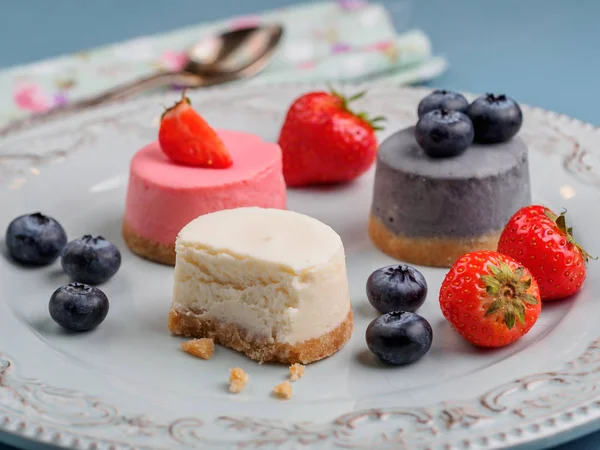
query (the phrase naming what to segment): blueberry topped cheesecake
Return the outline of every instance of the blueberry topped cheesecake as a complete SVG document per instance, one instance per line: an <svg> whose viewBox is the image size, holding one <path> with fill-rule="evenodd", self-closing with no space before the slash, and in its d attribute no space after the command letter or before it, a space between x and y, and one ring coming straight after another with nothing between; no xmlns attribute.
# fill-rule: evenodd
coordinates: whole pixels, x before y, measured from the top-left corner
<svg viewBox="0 0 600 450"><path fill-rule="evenodd" d="M531 203L527 145L517 134L522 124L522 113L518 103L504 95L485 94L469 104L463 96L455 92L438 90L421 100L418 111L419 119L416 125L396 132L381 144L378 154L369 229L370 237L377 247L394 258L415 264L438 267L450 267L462 254L477 250L495 250L503 227L515 211Z"/></svg>

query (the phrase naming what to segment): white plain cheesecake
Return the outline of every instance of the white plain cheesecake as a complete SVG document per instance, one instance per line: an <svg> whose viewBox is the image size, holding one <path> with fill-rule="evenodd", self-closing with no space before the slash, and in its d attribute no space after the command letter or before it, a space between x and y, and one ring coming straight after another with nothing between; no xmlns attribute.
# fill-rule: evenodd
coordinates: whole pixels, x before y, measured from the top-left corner
<svg viewBox="0 0 600 450"><path fill-rule="evenodd" d="M326 357L340 350L350 337L353 329L353 315L349 297L344 248L339 235L330 227L311 217L287 210L248 207L221 211L201 216L184 227L177 236L174 292L169 319L169 328L172 333L192 337L211 337L219 344L235 349L258 361L276 361L284 363L309 363Z"/></svg>

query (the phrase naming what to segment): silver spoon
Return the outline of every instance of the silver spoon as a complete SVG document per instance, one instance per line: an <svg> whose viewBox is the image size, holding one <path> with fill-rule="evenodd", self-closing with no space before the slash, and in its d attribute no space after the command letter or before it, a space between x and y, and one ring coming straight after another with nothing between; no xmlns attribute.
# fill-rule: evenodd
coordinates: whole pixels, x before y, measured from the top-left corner
<svg viewBox="0 0 600 450"><path fill-rule="evenodd" d="M175 85L185 88L196 88L214 85L250 77L264 69L270 61L283 35L283 26L272 24L228 31L222 34L202 39L187 51L188 61L182 70L160 72L111 89L99 95L57 107L45 112L11 122L0 130L0 137L32 125L44 122L55 117L105 103L121 100L147 91L170 85Z"/></svg>

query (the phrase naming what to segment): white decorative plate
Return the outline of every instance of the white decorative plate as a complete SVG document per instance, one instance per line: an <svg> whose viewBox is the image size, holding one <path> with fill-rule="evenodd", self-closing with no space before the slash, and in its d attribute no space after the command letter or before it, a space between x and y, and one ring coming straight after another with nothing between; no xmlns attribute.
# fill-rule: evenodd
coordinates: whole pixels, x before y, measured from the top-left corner
<svg viewBox="0 0 600 450"><path fill-rule="evenodd" d="M119 234L129 162L136 149L155 138L161 109L179 96L173 93L102 108L0 140L0 226L5 227L16 215L39 210L58 218L71 236L100 233L120 246L124 257L120 272L103 288L112 302L108 319L97 330L82 335L63 332L50 320L47 309L50 294L67 280L58 263L43 269L23 269L0 257L0 419L1 439L33 448L40 442L79 449L180 448L232 449L303 448L413 449L417 450L521 448L538 449L589 432L600 422L600 301L600 262L590 262L588 279L581 294L566 301L545 305L541 318L529 334L509 348L482 352L463 341L443 319L436 299L445 270L423 269L431 290L420 312L434 327L433 349L417 364L401 368L384 367L369 354L363 337L366 326L376 315L365 297L365 280L374 269L393 262L371 245L366 232L373 172L344 187L290 191L288 208L312 215L337 229L345 244L356 327L351 342L337 355L308 367L305 378L293 384L294 397L286 402L271 397L272 387L286 378L288 367L260 365L222 347L209 362L190 357L179 349L180 339L169 335L166 321L172 286L172 269L139 259L127 250ZM567 208L580 241L593 254L600 254L599 220L600 166L600 133L590 125L538 109L524 108L526 121L521 134L531 147L531 171L535 200L558 210ZM253 132L274 141L290 101L316 86L290 86L214 89L191 93L193 104L214 126ZM360 106L389 118L387 134L416 120L416 105L426 91L373 85ZM240 365L251 375L248 388L237 396L226 392L229 368Z"/></svg>

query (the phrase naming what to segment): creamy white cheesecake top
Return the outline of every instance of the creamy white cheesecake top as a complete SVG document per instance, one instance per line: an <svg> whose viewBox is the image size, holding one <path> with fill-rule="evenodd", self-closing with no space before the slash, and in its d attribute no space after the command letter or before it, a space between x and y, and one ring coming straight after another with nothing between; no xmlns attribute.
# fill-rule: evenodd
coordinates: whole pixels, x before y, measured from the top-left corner
<svg viewBox="0 0 600 450"><path fill-rule="evenodd" d="M309 216L286 210L249 207L221 211L201 216L190 223L181 230L177 239L174 295L172 308L181 313L197 314L203 317L237 324L254 336L292 344L318 337L336 328L347 318L350 307L344 249L339 235L329 226Z"/></svg>
<svg viewBox="0 0 600 450"><path fill-rule="evenodd" d="M206 249L253 258L286 267L295 272L299 272L327 262L342 245L340 237L332 228L313 218L293 211L253 207L243 207L204 215L191 222L181 230L177 239L178 244L195 246Z"/></svg>

